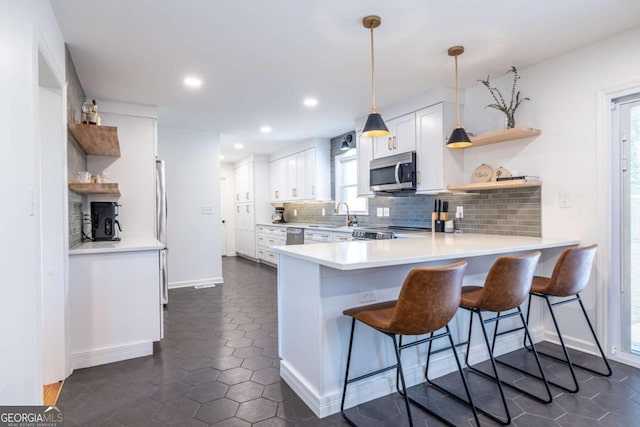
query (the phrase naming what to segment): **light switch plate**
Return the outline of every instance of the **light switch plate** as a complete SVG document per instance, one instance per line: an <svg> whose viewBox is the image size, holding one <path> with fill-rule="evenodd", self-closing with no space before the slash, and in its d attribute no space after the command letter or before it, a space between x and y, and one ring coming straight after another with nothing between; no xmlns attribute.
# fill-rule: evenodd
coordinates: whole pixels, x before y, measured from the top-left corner
<svg viewBox="0 0 640 427"><path fill-rule="evenodd" d="M213 206L211 205L201 205L201 214L213 214Z"/></svg>
<svg viewBox="0 0 640 427"><path fill-rule="evenodd" d="M322 216L325 216L326 214L326 209L324 208L322 208Z"/></svg>
<svg viewBox="0 0 640 427"><path fill-rule="evenodd" d="M386 208L383 208L383 216L385 217L389 217L390 213L390 212L388 207L384 207Z"/></svg>
<svg viewBox="0 0 640 427"><path fill-rule="evenodd" d="M377 210L377 217L382 217L383 215L383 208L378 207Z"/></svg>
<svg viewBox="0 0 640 427"><path fill-rule="evenodd" d="M297 209L294 209L294 216L297 216Z"/></svg>

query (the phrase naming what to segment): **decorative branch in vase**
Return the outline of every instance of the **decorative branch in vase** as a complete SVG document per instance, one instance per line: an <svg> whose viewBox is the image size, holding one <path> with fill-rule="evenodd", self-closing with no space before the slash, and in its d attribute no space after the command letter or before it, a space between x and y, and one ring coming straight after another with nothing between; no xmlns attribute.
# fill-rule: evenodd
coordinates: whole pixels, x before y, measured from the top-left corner
<svg viewBox="0 0 640 427"><path fill-rule="evenodd" d="M513 80L510 104L506 103L504 98L500 91L497 87L492 87L490 83L490 76L488 76L486 80L479 80L490 92L495 102L494 104L490 104L484 107L487 108L493 108L503 112L506 116L506 128L510 129L515 127L515 112L522 102L530 100L528 97L520 98L520 90L516 91L517 81L521 79L515 66L512 66L507 73L513 73Z"/></svg>

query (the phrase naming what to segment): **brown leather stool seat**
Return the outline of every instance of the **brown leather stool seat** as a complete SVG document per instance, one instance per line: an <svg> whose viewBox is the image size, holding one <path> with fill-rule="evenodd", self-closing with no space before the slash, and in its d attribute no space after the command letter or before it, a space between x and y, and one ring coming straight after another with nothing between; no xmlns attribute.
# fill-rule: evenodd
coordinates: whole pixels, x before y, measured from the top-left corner
<svg viewBox="0 0 640 427"><path fill-rule="evenodd" d="M484 286L463 286L461 297L460 307L471 312L467 342L461 344L468 345L465 360L467 366L471 371L496 381L506 417L501 418L479 407L477 409L493 420L504 425L510 424L511 417L502 385L506 385L539 401L546 403L552 402L552 395L534 347L532 349L534 353L540 374L545 386L547 397L542 398L524 389L500 379L497 368L496 363L500 363L494 356L495 345L497 336L516 331L512 330L502 333L498 332L499 320L518 316L528 337L529 333L520 305L527 299L535 269L541 254L537 251L524 255L499 257L492 266L484 282ZM493 373L487 373L469 364L469 351L472 332L474 313L478 316L491 363ZM493 340L491 344L484 324L495 322ZM496 312L495 316L486 319L483 314L485 311Z"/></svg>
<svg viewBox="0 0 640 427"><path fill-rule="evenodd" d="M479 421L455 348L448 324L455 314L459 304L462 280L467 263L463 261L457 263L439 267L416 268L410 271L403 284L397 300L367 305L343 310L345 315L352 317L352 322L341 406L342 417L352 426L357 425L346 415L344 406L346 397L347 385L352 383L392 369L396 369L396 386L399 392L404 398L410 426L414 426L409 401L450 426L454 425L443 417L413 399L408 395L401 363L401 350L442 338L448 337L467 395L468 403L471 407L477 426ZM350 379L349 373L356 320L390 337L393 343L396 357L396 363L385 368ZM428 337L403 345L401 339L403 335L424 335L430 333ZM430 344L425 375L428 379L428 363L431 350ZM445 331L434 336L434 333L445 327ZM400 335L400 342L395 336ZM399 378L402 388L398 383Z"/></svg>
<svg viewBox="0 0 640 427"><path fill-rule="evenodd" d="M574 393L579 391L579 384L575 375L574 366L599 375L610 376L612 372L610 365L605 355L579 295L587 286L591 273L593 263L597 249L597 244L587 247L569 248L564 250L559 257L550 278L534 276L529 298L527 318L528 323L531 303L531 296L539 297L544 299L549 310L564 355L564 359L546 353L538 352L542 355L564 363L568 365L573 381L573 389L551 381L552 384L566 391ZM591 333L597 346L606 368L605 372L597 371L593 369L574 364L571 359L563 339L553 308L555 306L569 303L574 301L578 302ZM551 297L566 298L552 303Z"/></svg>

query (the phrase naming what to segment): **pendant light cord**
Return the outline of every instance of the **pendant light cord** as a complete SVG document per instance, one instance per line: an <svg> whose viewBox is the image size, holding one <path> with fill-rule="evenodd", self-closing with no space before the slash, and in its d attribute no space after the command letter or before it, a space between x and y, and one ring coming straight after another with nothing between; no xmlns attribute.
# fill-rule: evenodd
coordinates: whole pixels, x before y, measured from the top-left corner
<svg viewBox="0 0 640 427"><path fill-rule="evenodd" d="M457 121L456 128L460 128L461 126L460 120L459 95L458 71L458 55L455 55L455 68L456 90L456 105Z"/></svg>
<svg viewBox="0 0 640 427"><path fill-rule="evenodd" d="M376 103L375 79L375 75L374 52L374 34L373 36L374 27L372 26L370 27L371 55L371 72L372 78L371 76L372 96L372 112L377 112Z"/></svg>

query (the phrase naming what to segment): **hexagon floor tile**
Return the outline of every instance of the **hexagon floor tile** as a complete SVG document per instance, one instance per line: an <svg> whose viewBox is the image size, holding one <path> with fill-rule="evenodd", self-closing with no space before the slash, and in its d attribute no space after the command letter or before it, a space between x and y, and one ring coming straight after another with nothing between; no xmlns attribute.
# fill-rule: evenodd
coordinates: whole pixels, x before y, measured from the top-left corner
<svg viewBox="0 0 640 427"><path fill-rule="evenodd" d="M170 291L169 305L165 310L165 339L154 346L154 355L75 371L65 382L57 405L63 408L67 425L117 425L128 424L156 426L164 425L238 427L309 426L347 426L339 413L319 420L279 376L277 353L276 302L276 270L236 257L223 257L224 284L204 289L183 288ZM514 418L512 424L518 426L545 425L571 427L629 425L640 418L640 370L612 362L614 373L609 379L578 370L580 393L570 395L552 386L555 401L550 405L544 405L509 389L505 389L508 403ZM403 399L396 393L347 410L360 426L408 426ZM419 384L409 390L418 400L431 405L444 416L456 412L455 423L473 425L471 411L434 390ZM467 374L472 389L478 393L477 400L498 412L500 405L495 396L495 386L474 374ZM569 378L567 368L543 357L543 362L554 381L566 384ZM416 425L439 426L440 421L412 406ZM522 351L501 356L524 367L531 366L531 358ZM571 352L574 360L598 366L592 356ZM437 380L445 384L460 384L458 373ZM543 342L546 351L557 351L556 347ZM537 389L530 379L526 378L519 381ZM482 415L482 425L496 425ZM521 375L509 373L509 378L518 379Z"/></svg>

